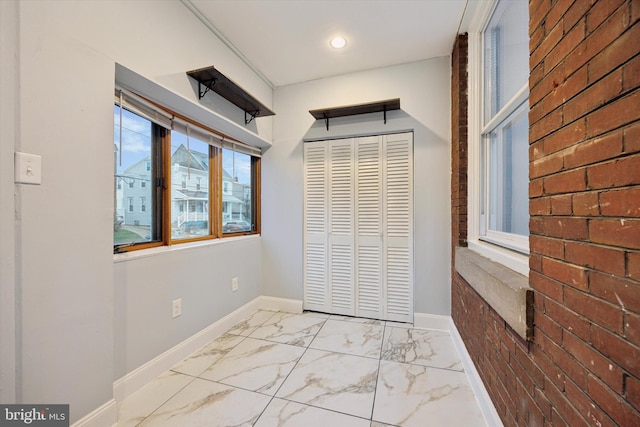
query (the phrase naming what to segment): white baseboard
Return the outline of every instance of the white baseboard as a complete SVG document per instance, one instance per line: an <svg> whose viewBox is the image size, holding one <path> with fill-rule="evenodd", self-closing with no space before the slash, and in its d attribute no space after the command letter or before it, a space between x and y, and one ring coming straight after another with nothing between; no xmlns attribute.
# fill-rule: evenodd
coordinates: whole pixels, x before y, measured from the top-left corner
<svg viewBox="0 0 640 427"><path fill-rule="evenodd" d="M443 330L448 331L450 328L450 316L436 315L432 314L418 313L414 313L414 327L422 329L430 329Z"/></svg>
<svg viewBox="0 0 640 427"><path fill-rule="evenodd" d="M486 423L488 427L503 427L503 424L488 393L470 356L459 332L452 319L449 317L449 331L452 339L470 383L470 385L475 395Z"/></svg>
<svg viewBox="0 0 640 427"><path fill-rule="evenodd" d="M303 302L300 300L295 300L272 297L261 296L260 299L260 307L266 310L279 311L298 314L302 313L303 309Z"/></svg>
<svg viewBox="0 0 640 427"><path fill-rule="evenodd" d="M120 402L168 370L173 366L221 335L251 314L260 309L298 313L302 313L302 301L260 296L251 301L170 349L114 382L113 389L115 401Z"/></svg>
<svg viewBox="0 0 640 427"><path fill-rule="evenodd" d="M117 402L113 399L98 408L79 420L72 424L72 427L95 427L114 426L118 420L118 413Z"/></svg>

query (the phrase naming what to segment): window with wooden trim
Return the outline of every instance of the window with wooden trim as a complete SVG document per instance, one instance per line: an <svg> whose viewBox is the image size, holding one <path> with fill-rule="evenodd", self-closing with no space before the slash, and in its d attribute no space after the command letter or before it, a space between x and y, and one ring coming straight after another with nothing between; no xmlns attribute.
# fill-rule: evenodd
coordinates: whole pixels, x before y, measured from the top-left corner
<svg viewBox="0 0 640 427"><path fill-rule="evenodd" d="M184 117L177 117L169 109L155 105L128 91L117 89L114 111L114 253L165 245L242 235L259 233L259 213L260 151L237 141L230 141L203 125Z"/></svg>

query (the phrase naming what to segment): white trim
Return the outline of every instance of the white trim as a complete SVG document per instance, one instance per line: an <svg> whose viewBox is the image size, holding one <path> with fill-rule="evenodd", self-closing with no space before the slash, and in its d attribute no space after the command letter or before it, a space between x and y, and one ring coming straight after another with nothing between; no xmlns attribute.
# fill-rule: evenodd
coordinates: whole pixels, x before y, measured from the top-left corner
<svg viewBox="0 0 640 427"><path fill-rule="evenodd" d="M489 427L502 427L503 424L475 366L454 323L452 318L449 318L449 331L455 347L461 360L464 370L472 388L486 424Z"/></svg>
<svg viewBox="0 0 640 427"><path fill-rule="evenodd" d="M71 425L74 427L93 427L116 426L118 419L118 409L116 400L112 399L107 402Z"/></svg>
<svg viewBox="0 0 640 427"><path fill-rule="evenodd" d="M414 313L414 327L421 329L450 330L450 323L451 317L449 316L431 314L421 313Z"/></svg>
<svg viewBox="0 0 640 427"><path fill-rule="evenodd" d="M482 34L498 1L496 0L484 2L479 2L470 21L468 33L468 94L477 94L480 98L469 98L468 119L468 193L467 204L468 218L468 247L482 255L511 269L527 277L529 273L529 265L528 256L518 251L526 250L527 245L515 244L520 250L512 250L490 243L491 235L482 237L485 241L481 241L481 170L481 142L483 125L482 118L483 106L481 102L484 90L483 79L484 69L482 65ZM519 102L528 92L528 88L524 87L512 98ZM501 239L500 243L505 244Z"/></svg>
<svg viewBox="0 0 640 427"><path fill-rule="evenodd" d="M258 297L190 337L114 382L113 387L113 394L116 401L120 402L165 372L178 363L227 331L251 314L260 309L298 313L302 313L302 301L262 296Z"/></svg>

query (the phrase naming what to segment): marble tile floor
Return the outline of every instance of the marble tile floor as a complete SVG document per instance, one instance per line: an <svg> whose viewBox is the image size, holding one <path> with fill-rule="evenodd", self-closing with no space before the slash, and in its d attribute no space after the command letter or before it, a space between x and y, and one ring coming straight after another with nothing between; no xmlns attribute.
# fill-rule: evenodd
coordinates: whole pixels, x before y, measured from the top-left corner
<svg viewBox="0 0 640 427"><path fill-rule="evenodd" d="M256 312L215 340L119 404L119 427L138 426L181 426L325 427L486 426L448 331L417 329L405 324L314 313L295 314L260 310Z"/></svg>

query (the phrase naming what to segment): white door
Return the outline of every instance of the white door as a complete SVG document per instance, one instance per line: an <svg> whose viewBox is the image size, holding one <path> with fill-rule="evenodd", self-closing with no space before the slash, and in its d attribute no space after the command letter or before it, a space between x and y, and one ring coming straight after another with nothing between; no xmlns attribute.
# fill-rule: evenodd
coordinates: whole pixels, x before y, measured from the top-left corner
<svg viewBox="0 0 640 427"><path fill-rule="evenodd" d="M332 313L409 322L413 321L413 280L412 133L397 134L305 143L304 149L304 308Z"/></svg>

